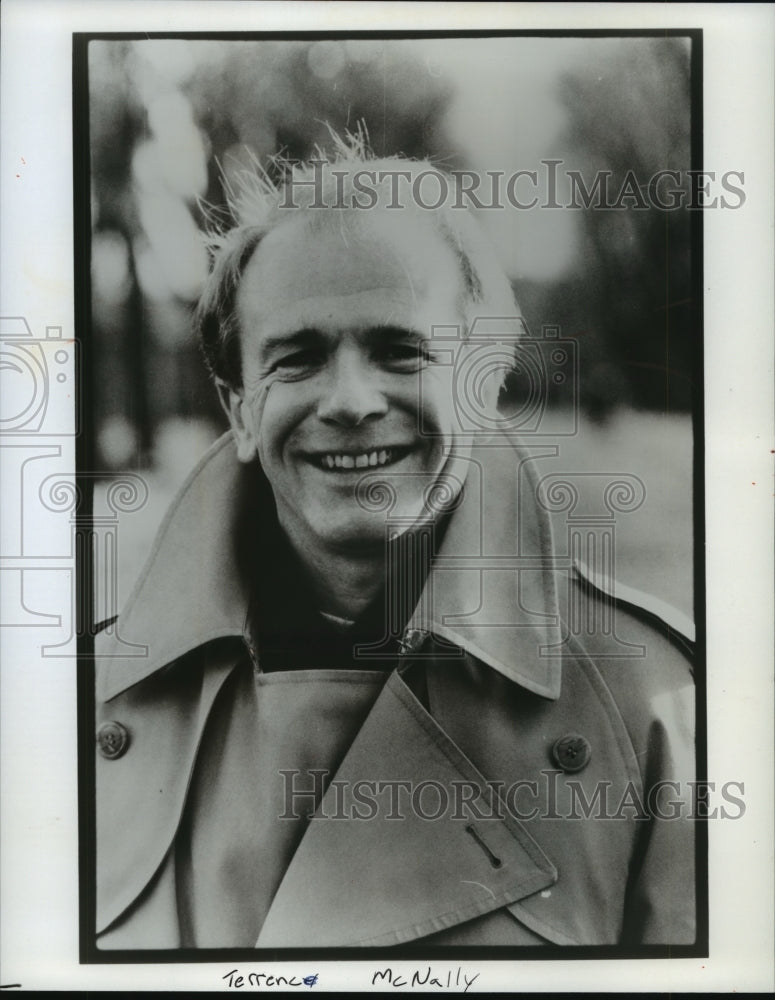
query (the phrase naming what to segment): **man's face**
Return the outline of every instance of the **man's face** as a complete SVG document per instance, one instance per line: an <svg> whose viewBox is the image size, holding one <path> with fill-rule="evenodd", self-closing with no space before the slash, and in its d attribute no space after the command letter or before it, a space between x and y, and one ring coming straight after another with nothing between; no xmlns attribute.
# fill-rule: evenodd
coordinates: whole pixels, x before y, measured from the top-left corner
<svg viewBox="0 0 775 1000"><path fill-rule="evenodd" d="M424 219L401 230L396 220L380 215L352 223L331 211L311 224L300 216L268 234L245 268L237 296L243 380L242 393L231 393L230 414L242 462L259 459L273 490L281 523L296 547L344 550L371 547L384 543L387 513L355 495L358 483L387 482L397 498L389 514L404 525L423 514L425 493L441 472L455 433L451 360L433 355L429 341L433 325L461 325L460 302L462 280L454 254Z"/></svg>

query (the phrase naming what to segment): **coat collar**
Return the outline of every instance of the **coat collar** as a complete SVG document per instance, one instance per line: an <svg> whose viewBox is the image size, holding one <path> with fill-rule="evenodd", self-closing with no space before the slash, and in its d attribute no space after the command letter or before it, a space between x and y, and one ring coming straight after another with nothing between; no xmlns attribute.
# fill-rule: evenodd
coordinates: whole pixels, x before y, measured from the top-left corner
<svg viewBox="0 0 775 1000"><path fill-rule="evenodd" d="M495 437L474 447L469 457L457 460L467 464L465 483L409 627L421 634L430 631L451 644L450 656L460 647L513 681L546 698L558 698L560 688L560 661L540 652L559 640L559 622L553 578L546 564L552 550L549 517L536 505L530 457L519 452L506 437ZM186 653L216 638L246 635L249 596L237 566L239 498L245 487L244 467L238 462L232 435L228 432L212 445L184 485L161 526L152 554L114 631L97 637L97 654L105 666L98 674L97 699L108 701Z"/></svg>

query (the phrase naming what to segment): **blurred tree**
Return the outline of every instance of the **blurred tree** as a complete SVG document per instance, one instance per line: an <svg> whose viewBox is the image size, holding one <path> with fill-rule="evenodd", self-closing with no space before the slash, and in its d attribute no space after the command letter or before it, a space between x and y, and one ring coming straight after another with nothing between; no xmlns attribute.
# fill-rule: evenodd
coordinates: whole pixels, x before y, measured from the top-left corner
<svg viewBox="0 0 775 1000"><path fill-rule="evenodd" d="M325 150L332 149L331 129L340 134L363 121L376 155L402 154L418 158L431 152L434 129L453 92L450 81L429 75L401 42L325 40L310 43L291 41L263 42L258 49L255 42L224 42L222 62L209 64L194 76L189 91L199 122L211 141L211 176L207 197L212 204L223 203L217 164L229 152L238 157L240 147L247 147L271 171L270 157L278 152L295 161L310 157L316 145Z"/></svg>
<svg viewBox="0 0 775 1000"><path fill-rule="evenodd" d="M568 110L568 145L588 190L602 171L608 171L609 204L615 203L629 175L638 181L645 208L638 208L638 194L621 198L626 209L584 208L584 273L556 289L555 314L567 335L580 337L583 362L581 386L583 407L593 416L602 417L619 402L663 411L690 410L692 399L691 221L686 206L667 211L650 205L647 189L649 180L660 170L677 170L684 179L690 163L689 50L684 40L675 38L625 40L606 64L590 65L562 81L562 95Z"/></svg>

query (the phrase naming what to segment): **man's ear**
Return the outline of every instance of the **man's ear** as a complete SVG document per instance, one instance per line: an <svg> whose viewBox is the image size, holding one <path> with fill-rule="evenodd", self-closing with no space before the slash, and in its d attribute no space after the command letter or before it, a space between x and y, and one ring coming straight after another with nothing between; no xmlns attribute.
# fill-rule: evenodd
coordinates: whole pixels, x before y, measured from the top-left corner
<svg viewBox="0 0 775 1000"><path fill-rule="evenodd" d="M257 454L257 444L251 427L245 420L245 407L244 392L240 389L235 389L222 380L216 379L216 387L221 404L227 416L236 442L238 459L245 464L254 460Z"/></svg>

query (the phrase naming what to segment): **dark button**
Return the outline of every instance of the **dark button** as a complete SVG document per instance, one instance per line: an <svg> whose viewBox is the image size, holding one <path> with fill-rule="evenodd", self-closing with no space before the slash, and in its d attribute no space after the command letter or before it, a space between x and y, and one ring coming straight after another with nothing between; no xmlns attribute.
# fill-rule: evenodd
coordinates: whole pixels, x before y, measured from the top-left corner
<svg viewBox="0 0 775 1000"><path fill-rule="evenodd" d="M585 737L578 734L571 733L559 738L552 747L552 756L557 765L563 770L571 773L581 771L588 763L591 756L591 746Z"/></svg>
<svg viewBox="0 0 775 1000"><path fill-rule="evenodd" d="M97 735L97 739L99 750L103 757L110 760L116 759L122 756L128 748L130 739L127 730L119 722L111 721L100 726Z"/></svg>
<svg viewBox="0 0 775 1000"><path fill-rule="evenodd" d="M429 634L427 630L410 628L405 630L399 644L399 654L404 655L416 652L421 648Z"/></svg>

